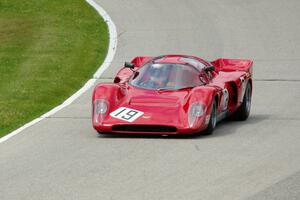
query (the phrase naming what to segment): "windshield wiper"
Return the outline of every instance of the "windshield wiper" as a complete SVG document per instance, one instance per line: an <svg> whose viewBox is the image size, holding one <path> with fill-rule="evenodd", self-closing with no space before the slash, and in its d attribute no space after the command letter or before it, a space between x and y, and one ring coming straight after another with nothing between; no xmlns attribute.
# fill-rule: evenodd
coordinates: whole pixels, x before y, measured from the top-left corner
<svg viewBox="0 0 300 200"><path fill-rule="evenodd" d="M185 87L179 88L177 90L191 89L192 89L196 86L189 86Z"/></svg>
<svg viewBox="0 0 300 200"><path fill-rule="evenodd" d="M160 92L173 90L170 88L158 88L157 91Z"/></svg>
<svg viewBox="0 0 300 200"><path fill-rule="evenodd" d="M195 87L196 86L186 86L188 87L176 88L158 88L157 90L158 92L169 91L174 91L187 89L191 89Z"/></svg>

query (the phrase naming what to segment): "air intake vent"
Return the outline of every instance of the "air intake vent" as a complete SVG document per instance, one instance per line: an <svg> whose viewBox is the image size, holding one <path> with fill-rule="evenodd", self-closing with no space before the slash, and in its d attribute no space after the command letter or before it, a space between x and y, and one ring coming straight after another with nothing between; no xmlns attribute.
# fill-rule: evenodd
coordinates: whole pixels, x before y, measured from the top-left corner
<svg viewBox="0 0 300 200"><path fill-rule="evenodd" d="M155 132L177 132L177 128L170 126L152 125L116 125L112 127L112 130L116 131L133 132L150 132L148 133Z"/></svg>

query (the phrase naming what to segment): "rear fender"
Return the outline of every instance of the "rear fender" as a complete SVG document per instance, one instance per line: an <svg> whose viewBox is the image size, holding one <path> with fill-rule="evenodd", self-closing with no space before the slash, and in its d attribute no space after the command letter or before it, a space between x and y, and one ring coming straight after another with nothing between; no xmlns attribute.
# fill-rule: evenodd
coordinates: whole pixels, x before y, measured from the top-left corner
<svg viewBox="0 0 300 200"><path fill-rule="evenodd" d="M127 82L131 75L132 75L133 71L127 68L123 67L122 67L117 74L114 80L114 83L122 83L120 84ZM136 57L130 61L135 65L135 68L132 70L136 70L141 66L152 59L154 57L139 56L141 57Z"/></svg>
<svg viewBox="0 0 300 200"><path fill-rule="evenodd" d="M134 63L137 68L138 68L144 64L152 59L154 57L141 56L140 57L136 57L130 61L132 62L130 63Z"/></svg>
<svg viewBox="0 0 300 200"><path fill-rule="evenodd" d="M235 106L237 107L242 103L246 89L246 88L249 82L251 88L252 86L252 79L249 75L248 73L238 77L234 80L227 83L227 88L229 91L230 96L229 101L229 106L230 104L233 109Z"/></svg>

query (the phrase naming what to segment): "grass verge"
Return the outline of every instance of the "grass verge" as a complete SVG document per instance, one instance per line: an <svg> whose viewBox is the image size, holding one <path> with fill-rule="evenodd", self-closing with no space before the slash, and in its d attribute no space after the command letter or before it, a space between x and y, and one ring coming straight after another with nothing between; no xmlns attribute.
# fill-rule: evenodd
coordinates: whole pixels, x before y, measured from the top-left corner
<svg viewBox="0 0 300 200"><path fill-rule="evenodd" d="M46 112L52 108L60 104L68 97L74 93L91 77L98 67L103 61L106 55L108 46L108 31L105 23L92 7L91 7L83 0L1 0L0 3L0 137L19 127Z"/></svg>

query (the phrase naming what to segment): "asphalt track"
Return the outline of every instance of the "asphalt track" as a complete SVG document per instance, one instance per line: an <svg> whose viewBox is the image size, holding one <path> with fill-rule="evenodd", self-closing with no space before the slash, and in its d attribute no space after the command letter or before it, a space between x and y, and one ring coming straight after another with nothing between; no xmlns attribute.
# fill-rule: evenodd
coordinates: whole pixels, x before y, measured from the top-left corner
<svg viewBox="0 0 300 200"><path fill-rule="evenodd" d="M21 133L0 145L0 200L20 199L24 200L47 199L138 199L231 199L300 199L300 58L299 54L300 46L300 1L294 0L280 1L254 0L250 1L234 0L219 1L213 0L202 1L190 0L167 0L161 1L131 0L121 1L101 0L99 2L111 16L118 29L118 49L113 63L99 81L110 81L124 61L138 55L157 55L171 53L180 53L197 55L210 60L218 57L245 58L254 59L254 89L252 111L249 120L245 122L226 122L219 124L213 135L208 137L181 138L149 137L99 137L91 127L90 110L91 91L87 92L65 109L25 130Z"/></svg>

